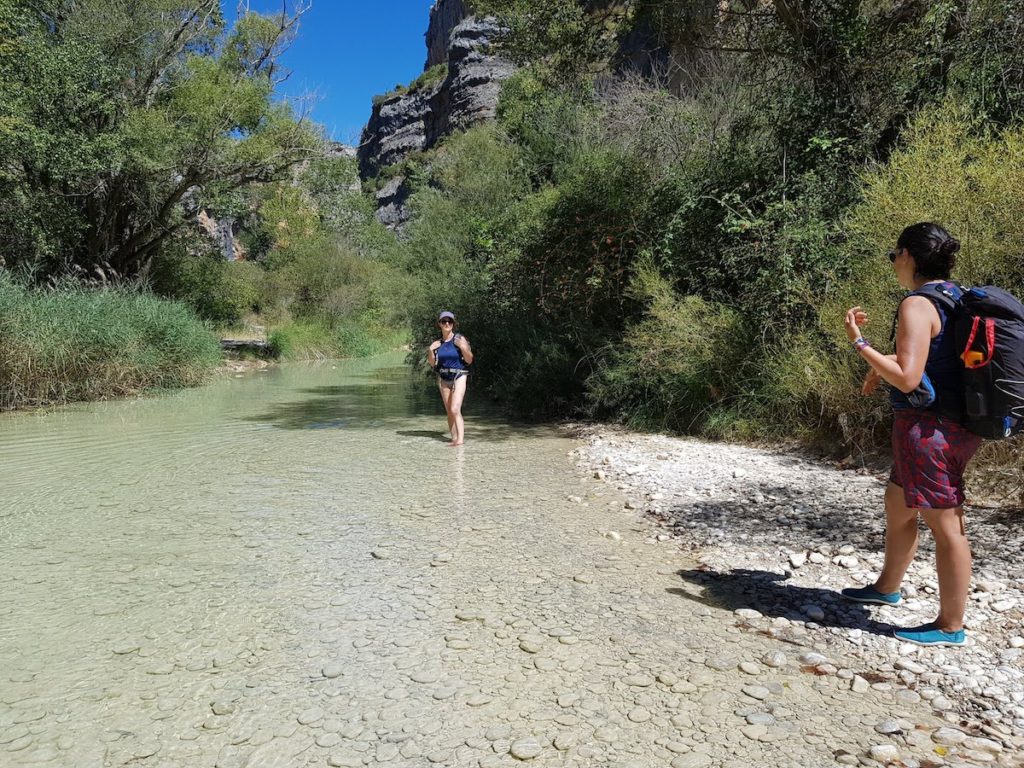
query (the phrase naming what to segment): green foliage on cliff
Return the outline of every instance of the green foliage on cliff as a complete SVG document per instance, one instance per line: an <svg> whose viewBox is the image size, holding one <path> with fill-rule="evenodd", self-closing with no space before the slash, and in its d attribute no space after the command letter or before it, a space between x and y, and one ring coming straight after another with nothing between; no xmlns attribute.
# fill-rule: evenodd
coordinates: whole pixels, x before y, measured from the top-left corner
<svg viewBox="0 0 1024 768"><path fill-rule="evenodd" d="M426 70L408 85L397 84L394 89L384 94L373 96L373 106L379 106L390 99L398 96L417 93L421 91L429 91L435 88L447 78L448 72L448 63L441 62Z"/></svg>

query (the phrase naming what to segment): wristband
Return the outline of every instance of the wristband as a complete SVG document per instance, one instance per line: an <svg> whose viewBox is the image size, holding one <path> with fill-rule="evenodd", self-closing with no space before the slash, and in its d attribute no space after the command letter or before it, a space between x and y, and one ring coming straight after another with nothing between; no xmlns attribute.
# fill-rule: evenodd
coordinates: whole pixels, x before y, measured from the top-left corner
<svg viewBox="0 0 1024 768"><path fill-rule="evenodd" d="M862 337L859 337L852 342L855 349L859 352L866 348L871 347L870 343Z"/></svg>

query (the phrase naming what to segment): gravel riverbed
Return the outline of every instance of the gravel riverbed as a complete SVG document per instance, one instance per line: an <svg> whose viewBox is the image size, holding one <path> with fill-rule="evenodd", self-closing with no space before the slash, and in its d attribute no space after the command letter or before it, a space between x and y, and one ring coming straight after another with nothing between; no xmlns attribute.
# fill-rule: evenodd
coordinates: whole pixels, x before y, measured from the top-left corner
<svg viewBox="0 0 1024 768"><path fill-rule="evenodd" d="M829 656L831 662L815 665L818 675L842 679L851 691L886 691L896 703L923 703L949 724L949 731L931 735L947 758L1024 765L1024 625L1024 583L1020 571L1024 534L1011 513L968 506L968 530L976 562L967 615L968 645L961 648L924 648L899 642L890 635L893 626L912 626L933 620L938 608L932 537L922 528L920 551L904 582L900 606L865 606L844 601L837 593L842 587L872 583L882 565L884 534L883 495L887 476L862 470L848 471L797 453L630 432L612 427L579 427L578 465L594 481L612 484L627 497L623 509L656 521L650 537L664 546L679 547L698 561L697 567L679 572L682 581L709 605L732 609L743 630L773 637L798 647L815 647Z"/></svg>

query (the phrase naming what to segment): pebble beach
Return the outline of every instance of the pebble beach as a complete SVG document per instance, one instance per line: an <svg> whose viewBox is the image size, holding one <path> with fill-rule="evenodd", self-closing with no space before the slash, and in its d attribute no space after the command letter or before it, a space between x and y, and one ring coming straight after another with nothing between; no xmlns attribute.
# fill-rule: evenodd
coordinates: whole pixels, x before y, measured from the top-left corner
<svg viewBox="0 0 1024 768"><path fill-rule="evenodd" d="M889 696L894 703L926 707L947 724L930 735L945 760L971 765L1007 760L1018 765L1024 738L1024 583L1018 573L1024 535L1008 513L968 505L968 531L974 555L974 577L967 614L968 644L961 648L925 648L896 641L890 634L894 626L912 626L932 620L938 608L933 542L922 528L919 553L902 587L903 601L897 606L867 606L844 601L837 592L844 587L871 584L882 566L884 534L883 496L887 475L862 470L846 470L798 453L631 432L611 427L580 427L578 464L596 482L610 484L626 496L624 511L653 522L651 543L677 548L696 559L696 566L683 577L706 603L733 612L738 626L801 648L816 648L831 660L814 668L854 695L873 690ZM904 745L922 736L916 729L896 737Z"/></svg>

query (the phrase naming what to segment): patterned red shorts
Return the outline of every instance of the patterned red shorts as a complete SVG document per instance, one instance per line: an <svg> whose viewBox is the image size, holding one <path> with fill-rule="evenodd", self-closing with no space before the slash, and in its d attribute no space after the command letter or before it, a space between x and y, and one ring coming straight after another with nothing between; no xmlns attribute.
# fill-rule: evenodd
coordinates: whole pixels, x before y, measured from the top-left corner
<svg viewBox="0 0 1024 768"><path fill-rule="evenodd" d="M963 475L967 464L982 443L982 439L967 430L958 423L930 411L908 409L896 411L892 432L893 464L890 481L902 488L907 507L913 509L943 509L961 506L964 502Z"/></svg>

